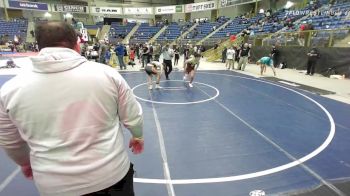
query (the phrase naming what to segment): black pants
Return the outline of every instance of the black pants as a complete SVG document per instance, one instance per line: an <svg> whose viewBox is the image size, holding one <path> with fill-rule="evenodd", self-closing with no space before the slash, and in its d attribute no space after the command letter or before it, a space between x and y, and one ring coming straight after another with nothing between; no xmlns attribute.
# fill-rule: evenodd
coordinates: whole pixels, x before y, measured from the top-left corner
<svg viewBox="0 0 350 196"><path fill-rule="evenodd" d="M165 65L164 66L164 70L166 78L167 79L169 79L169 74L171 73L172 69L172 61L170 60L165 60L163 61Z"/></svg>
<svg viewBox="0 0 350 196"><path fill-rule="evenodd" d="M154 55L150 54L147 56L147 63L150 63L152 60L152 56Z"/></svg>
<svg viewBox="0 0 350 196"><path fill-rule="evenodd" d="M160 61L159 60L160 55L159 54L155 54L154 56L154 60L156 61Z"/></svg>
<svg viewBox="0 0 350 196"><path fill-rule="evenodd" d="M174 66L178 65L179 57L179 55L175 55L174 62Z"/></svg>
<svg viewBox="0 0 350 196"><path fill-rule="evenodd" d="M225 63L226 61L226 56L222 56L222 63Z"/></svg>
<svg viewBox="0 0 350 196"><path fill-rule="evenodd" d="M271 58L273 59L273 63L275 68L277 68L279 65L279 59L280 58L276 57Z"/></svg>
<svg viewBox="0 0 350 196"><path fill-rule="evenodd" d="M117 183L103 190L102 190L92 193L84 195L85 196L134 196L133 179L134 170L133 169L133 164L130 164L130 168L128 172L122 180L121 180Z"/></svg>
<svg viewBox="0 0 350 196"><path fill-rule="evenodd" d="M315 71L316 61L310 60L308 60L307 65L307 74L309 74L313 75Z"/></svg>

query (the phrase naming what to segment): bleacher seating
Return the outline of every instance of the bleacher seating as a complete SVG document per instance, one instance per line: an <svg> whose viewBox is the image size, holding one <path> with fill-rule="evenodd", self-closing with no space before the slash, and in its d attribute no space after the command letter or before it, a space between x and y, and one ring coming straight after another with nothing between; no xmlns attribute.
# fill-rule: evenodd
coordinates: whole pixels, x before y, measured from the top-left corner
<svg viewBox="0 0 350 196"><path fill-rule="evenodd" d="M158 37L156 41L159 42L164 42L173 41L178 38L181 34L185 33L191 26L192 28L193 23L189 22L179 24L175 22L172 22L165 31Z"/></svg>
<svg viewBox="0 0 350 196"><path fill-rule="evenodd" d="M135 33L130 41L130 42L135 43L144 43L148 41L163 27L162 25L150 26L149 23L141 23L141 24L138 29Z"/></svg>
<svg viewBox="0 0 350 196"><path fill-rule="evenodd" d="M345 3L337 4L331 7L330 8L326 6L321 12L322 14L320 15L310 16L306 19L301 22L303 22L311 24L313 26L314 30L329 29L333 29L346 28L350 26L350 18L347 19L346 13L350 8L350 1L349 3ZM329 10L329 14L325 14L328 13L325 11ZM339 11L339 16L338 14Z"/></svg>
<svg viewBox="0 0 350 196"><path fill-rule="evenodd" d="M204 38L209 34L215 30L213 29L216 29L223 25L226 22L222 21L220 22L208 22L200 23L194 30L187 34L187 35L184 40L187 42L192 41L199 41ZM212 27L216 26L215 27L215 28Z"/></svg>
<svg viewBox="0 0 350 196"><path fill-rule="evenodd" d="M14 39L14 36L20 36L22 40L23 41L27 40L26 39L28 25L28 21L24 19L16 19L9 21L5 21L0 19L0 35L8 36L10 41Z"/></svg>
<svg viewBox="0 0 350 196"><path fill-rule="evenodd" d="M112 42L119 41L125 38L134 27L137 24L135 23L128 23L125 25L123 25L119 23L114 23L114 21L111 25L110 32L109 40Z"/></svg>
<svg viewBox="0 0 350 196"><path fill-rule="evenodd" d="M97 30L99 27L101 30L103 25L99 24L95 24L97 25L84 25L84 28L93 30Z"/></svg>
<svg viewBox="0 0 350 196"><path fill-rule="evenodd" d="M265 16L261 14L258 15L249 19L239 16L233 19L231 23L230 23L225 27L218 31L205 42L207 46L208 45L212 45L221 41L222 40L226 39L231 35L236 35L243 31L245 29L247 29L252 25L250 24L255 23L262 19Z"/></svg>
<svg viewBox="0 0 350 196"><path fill-rule="evenodd" d="M312 30L337 30L335 31L322 31L314 34L313 32L310 45L320 46L324 46L328 43L332 33L334 39L343 39L349 35L349 30L344 29L350 27L350 17L346 15L350 7L350 2L341 2L330 6L326 4L321 8L318 14L311 14L300 22L302 24L297 25L293 28L288 30L290 32L300 32L300 25L310 25Z"/></svg>

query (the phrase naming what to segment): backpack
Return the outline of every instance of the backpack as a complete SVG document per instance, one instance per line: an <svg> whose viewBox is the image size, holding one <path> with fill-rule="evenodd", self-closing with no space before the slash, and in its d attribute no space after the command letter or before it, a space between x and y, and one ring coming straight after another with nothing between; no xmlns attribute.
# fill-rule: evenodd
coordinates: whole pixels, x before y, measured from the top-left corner
<svg viewBox="0 0 350 196"><path fill-rule="evenodd" d="M282 62L279 67L280 69L284 69L287 68L287 63L286 62Z"/></svg>

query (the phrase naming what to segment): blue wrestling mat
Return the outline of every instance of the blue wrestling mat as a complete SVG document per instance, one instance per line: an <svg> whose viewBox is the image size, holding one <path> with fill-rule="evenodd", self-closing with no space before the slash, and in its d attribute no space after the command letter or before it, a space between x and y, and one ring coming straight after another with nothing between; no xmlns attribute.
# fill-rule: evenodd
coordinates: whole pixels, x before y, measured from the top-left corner
<svg viewBox="0 0 350 196"><path fill-rule="evenodd" d="M145 125L144 129L145 151L140 155L130 155L136 171L135 182L135 191L137 196L225 196L270 195L350 195L349 185L350 173L350 120L350 105L338 102L308 91L266 79L259 79L228 71L203 71L196 74L194 87L190 88L182 79L183 72L173 72L170 76L171 80L160 82L161 89L148 90L146 82L146 74L142 72L127 72L122 74L132 89L143 108ZM34 196L38 194L32 181L26 180L12 162L0 150L0 196ZM1 85L11 77L0 76ZM129 134L125 130L127 139Z"/></svg>

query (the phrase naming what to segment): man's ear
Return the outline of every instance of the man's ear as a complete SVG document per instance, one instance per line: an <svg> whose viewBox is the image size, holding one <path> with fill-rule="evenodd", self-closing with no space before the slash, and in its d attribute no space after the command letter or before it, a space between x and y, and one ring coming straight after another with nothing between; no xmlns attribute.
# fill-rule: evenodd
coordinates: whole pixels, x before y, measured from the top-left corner
<svg viewBox="0 0 350 196"><path fill-rule="evenodd" d="M78 38L76 43L74 47L74 50L79 53L81 52L80 43L80 38Z"/></svg>

